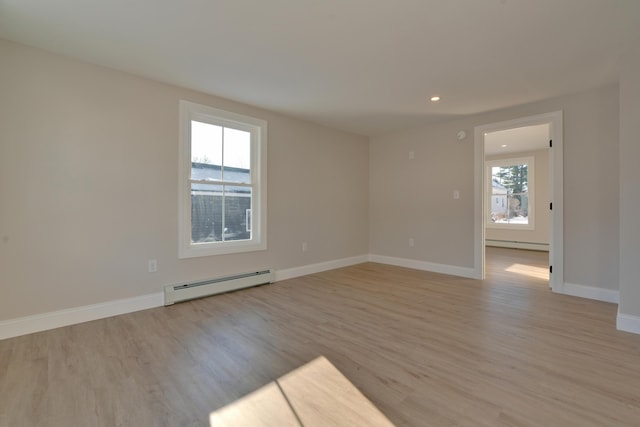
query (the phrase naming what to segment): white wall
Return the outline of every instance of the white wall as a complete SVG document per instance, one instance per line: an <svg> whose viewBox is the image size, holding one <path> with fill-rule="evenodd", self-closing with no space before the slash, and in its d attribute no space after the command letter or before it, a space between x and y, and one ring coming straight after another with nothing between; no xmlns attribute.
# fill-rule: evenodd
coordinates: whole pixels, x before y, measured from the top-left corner
<svg viewBox="0 0 640 427"><path fill-rule="evenodd" d="M473 135L473 127L562 110L564 115L564 280L569 283L618 290L619 228L617 211L618 202L618 123L619 99L618 86L614 85L582 93L434 124L372 138L370 144L370 253L380 255L469 268L473 268L473 151L473 137L458 142L455 134L462 129ZM417 240L414 248L408 246L407 239L412 236ZM452 192L460 189L461 199L453 200ZM415 159L409 160L409 151L415 151Z"/></svg>
<svg viewBox="0 0 640 427"><path fill-rule="evenodd" d="M368 250L368 138L329 129L256 108L69 59L0 40L0 205L0 320L160 292L163 285L269 267L284 269L366 254ZM268 250L246 254L177 260L178 105L180 98L265 119L269 124L268 169ZM158 273L147 273L147 259L158 259ZM301 253L302 240L308 242L309 252Z"/></svg>
<svg viewBox="0 0 640 427"><path fill-rule="evenodd" d="M618 326L640 334L640 227L639 223L640 213L640 59L640 47L636 47L634 51L629 52L626 58L620 82L620 236L620 299L619 314L624 316L622 323L619 315Z"/></svg>
<svg viewBox="0 0 640 427"><path fill-rule="evenodd" d="M550 193L549 180L549 150L538 150L512 153L499 155L485 156L485 160L494 160L514 158L530 157L534 158L534 218L534 229L530 230L507 229L499 228L486 227L485 239L490 239L504 241L549 244L549 221L550 217L549 210Z"/></svg>

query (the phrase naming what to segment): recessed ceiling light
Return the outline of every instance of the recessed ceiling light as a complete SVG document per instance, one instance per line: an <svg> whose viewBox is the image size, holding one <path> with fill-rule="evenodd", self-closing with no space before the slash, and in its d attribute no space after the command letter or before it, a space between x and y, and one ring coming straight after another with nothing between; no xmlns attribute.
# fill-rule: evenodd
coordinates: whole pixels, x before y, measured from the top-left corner
<svg viewBox="0 0 640 427"><path fill-rule="evenodd" d="M507 144L503 144L502 143L501 148L506 148L507 146Z"/></svg>
<svg viewBox="0 0 640 427"><path fill-rule="evenodd" d="M433 102L436 102L440 100L441 99L440 96L433 96L429 99Z"/></svg>

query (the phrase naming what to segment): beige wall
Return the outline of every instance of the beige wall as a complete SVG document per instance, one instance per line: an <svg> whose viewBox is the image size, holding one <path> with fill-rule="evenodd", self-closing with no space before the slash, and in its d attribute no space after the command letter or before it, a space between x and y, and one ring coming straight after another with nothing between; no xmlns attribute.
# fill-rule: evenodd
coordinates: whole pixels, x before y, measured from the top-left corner
<svg viewBox="0 0 640 427"><path fill-rule="evenodd" d="M0 320L159 292L163 285L268 267L284 269L368 253L368 139L340 132L259 109L72 60L0 40L0 210ZM269 125L268 166L268 250L246 254L177 260L178 101L184 99L266 119ZM158 273L147 273L147 259L158 259ZM301 253L302 240L308 242L309 252Z"/></svg>
<svg viewBox="0 0 640 427"><path fill-rule="evenodd" d="M485 238L497 240L508 241L549 244L549 236L550 230L549 226L550 212L548 208L550 199L549 174L549 150L518 152L506 154L489 156L485 156L485 160L494 160L527 157L534 157L534 210L534 230L502 229L486 227Z"/></svg>
<svg viewBox="0 0 640 427"><path fill-rule="evenodd" d="M619 229L617 210L618 202L618 123L619 99L618 86L614 85L587 92L458 119L372 138L370 145L370 252L374 254L473 268L473 128L478 126L561 110L564 114L564 281L570 283L612 289L618 289ZM463 141L456 140L456 132L465 129L469 137ZM412 235L417 241L411 249L406 242ZM461 199L453 200L452 192L460 189ZM409 160L409 151L415 151L415 159Z"/></svg>
<svg viewBox="0 0 640 427"><path fill-rule="evenodd" d="M465 267L473 267L473 148L469 141L459 142L456 138L457 126L450 121L370 139L370 250L372 254ZM454 201L452 196L454 190L460 190L461 198ZM408 238L414 238L414 247L409 247ZM414 152L414 158L410 159L410 152Z"/></svg>
<svg viewBox="0 0 640 427"><path fill-rule="evenodd" d="M620 314L629 315L640 318L640 227L639 223L640 213L640 65L640 46L636 45L635 50L628 53L620 81L620 227ZM635 319L635 331L640 333L640 319Z"/></svg>
<svg viewBox="0 0 640 427"><path fill-rule="evenodd" d="M159 292L163 285L244 271L258 267L289 268L369 253L473 268L473 127L558 110L564 111L565 234L564 238L565 282L617 290L620 272L622 311L640 316L637 229L633 212L639 209L637 190L638 170L633 159L638 159L638 64L629 67L620 92L617 86L416 128L370 139L336 131L256 108L0 41L0 239L0 320ZM269 120L268 250L256 253L177 260L177 164L178 102L181 98ZM146 271L148 258L158 259L159 272L151 274ZM458 142L455 133L464 128L469 136ZM618 149L618 130L623 131L620 153ZM301 252L302 241L309 243L309 252ZM454 189L462 192L459 201L452 198ZM618 165L625 180L618 184ZM408 247L408 238L415 238L415 247Z"/></svg>

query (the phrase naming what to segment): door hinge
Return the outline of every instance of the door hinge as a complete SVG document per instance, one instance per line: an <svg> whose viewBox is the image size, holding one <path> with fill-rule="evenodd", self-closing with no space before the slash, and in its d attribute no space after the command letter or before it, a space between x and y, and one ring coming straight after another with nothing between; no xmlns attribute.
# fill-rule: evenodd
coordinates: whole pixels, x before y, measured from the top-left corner
<svg viewBox="0 0 640 427"><path fill-rule="evenodd" d="M549 147L552 148L552 140L549 140Z"/></svg>
<svg viewBox="0 0 640 427"><path fill-rule="evenodd" d="M549 269L549 273L552 274L552 266L550 266Z"/></svg>
<svg viewBox="0 0 640 427"><path fill-rule="evenodd" d="M550 204L550 210L552 210L552 201Z"/></svg>

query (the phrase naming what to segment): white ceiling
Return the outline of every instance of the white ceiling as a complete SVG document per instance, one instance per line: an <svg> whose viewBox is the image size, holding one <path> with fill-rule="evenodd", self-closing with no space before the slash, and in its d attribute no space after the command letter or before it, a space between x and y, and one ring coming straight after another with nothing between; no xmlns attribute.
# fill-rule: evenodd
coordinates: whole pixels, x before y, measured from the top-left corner
<svg viewBox="0 0 640 427"><path fill-rule="evenodd" d="M485 135L485 155L495 155L528 151L535 151L544 149L549 147L550 133L549 124L542 124L540 125L528 126L492 132Z"/></svg>
<svg viewBox="0 0 640 427"><path fill-rule="evenodd" d="M340 129L371 135L406 127L501 108L598 87L617 81L619 60L628 44L640 42L640 0L179 0L0 0L0 37L83 60L281 112ZM443 97L436 105L427 101L433 93Z"/></svg>

